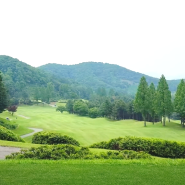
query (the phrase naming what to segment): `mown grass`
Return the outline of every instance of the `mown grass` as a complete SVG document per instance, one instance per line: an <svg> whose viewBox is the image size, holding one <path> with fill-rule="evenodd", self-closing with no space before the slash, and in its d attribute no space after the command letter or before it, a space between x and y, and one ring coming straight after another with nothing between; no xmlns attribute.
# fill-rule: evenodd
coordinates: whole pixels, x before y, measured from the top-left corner
<svg viewBox="0 0 185 185"><path fill-rule="evenodd" d="M155 123L154 125L151 123L147 123L146 129L143 125L143 122L132 120L111 121L105 118L92 119L88 117L81 117L77 115L72 114L56 112L55 108L48 106L39 106L35 105L33 106L20 106L17 112L13 117L7 112L0 114L1 117L8 117L11 119L16 121L19 126L14 132L20 135L32 132L28 127L42 128L46 131L53 131L68 135L79 141L82 146L87 146L97 142L110 140L110 139L119 137L130 136L149 137L180 141L185 141L185 136L184 138L185 130L178 122L167 122L166 127L163 127L161 123ZM31 142L32 136L24 139L28 142ZM27 119L17 116L19 115L23 115L31 119Z"/></svg>
<svg viewBox="0 0 185 185"><path fill-rule="evenodd" d="M185 164L184 160L163 160L167 162L155 159L157 160L89 160L79 160L45 161L28 160L16 161L0 161L0 185L19 184L25 184L29 185L36 184L60 184L69 185L73 184L78 185L100 185L104 184L109 185L109 184L122 185L122 184L131 185L139 184L144 185L169 185L184 184L185 180Z"/></svg>

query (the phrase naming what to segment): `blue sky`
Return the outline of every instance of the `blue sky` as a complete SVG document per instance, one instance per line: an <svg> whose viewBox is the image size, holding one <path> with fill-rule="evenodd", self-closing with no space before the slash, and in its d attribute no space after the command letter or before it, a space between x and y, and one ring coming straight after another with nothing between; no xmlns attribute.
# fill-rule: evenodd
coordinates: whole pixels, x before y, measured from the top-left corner
<svg viewBox="0 0 185 185"><path fill-rule="evenodd" d="M0 34L0 54L14 57L33 66L39 66L48 63L73 64L90 61L111 63L112 64L117 64L126 68L152 76L159 77L163 74L169 79L185 78L185 10L185 1L156 0L154 1L142 0L126 1L122 0L106 1L102 0L84 1L80 0L76 1L71 0L67 1L61 0L50 1L46 0L33 1L17 0L2 0L0 3L1 7L0 16L1 25Z"/></svg>

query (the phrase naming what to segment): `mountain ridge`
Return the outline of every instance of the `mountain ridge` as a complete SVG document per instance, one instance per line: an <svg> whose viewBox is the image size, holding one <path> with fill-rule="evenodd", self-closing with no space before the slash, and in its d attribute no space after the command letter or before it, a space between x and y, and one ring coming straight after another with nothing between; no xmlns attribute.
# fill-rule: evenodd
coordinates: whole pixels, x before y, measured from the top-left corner
<svg viewBox="0 0 185 185"><path fill-rule="evenodd" d="M106 88L112 88L121 91L121 90L125 92L134 94L136 92L141 76L145 76L148 83L149 83L153 82L156 87L158 83L158 78L147 75L137 72L131 70L121 66L114 64L105 63L99 62L82 62L82 63L71 65L66 65L54 63L51 63L40 66L39 68L52 74L54 74L59 77L63 77L71 79L78 81L78 83L85 83L85 85L97 88L98 86L102 86ZM167 80L168 83L171 91L175 93L178 83L179 85L180 80L181 79L177 80ZM90 79L88 80L84 80L84 77ZM109 75L105 74L108 73Z"/></svg>

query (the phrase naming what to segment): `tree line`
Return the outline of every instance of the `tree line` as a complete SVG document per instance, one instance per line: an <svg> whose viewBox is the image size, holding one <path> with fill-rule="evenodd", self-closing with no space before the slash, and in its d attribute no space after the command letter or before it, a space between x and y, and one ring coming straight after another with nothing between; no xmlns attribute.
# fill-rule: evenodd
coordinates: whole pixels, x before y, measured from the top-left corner
<svg viewBox="0 0 185 185"><path fill-rule="evenodd" d="M79 100L68 100L66 106L67 107L58 107L58 111L62 112L65 110L73 114L77 114L81 116L88 116L92 118L101 117L106 117L113 120L129 119L133 119L141 121L144 121L144 126L146 126L146 120L153 123L161 121L165 127L166 123L166 118L170 119L174 114L180 118L182 126L184 126L185 118L185 83L183 79L178 86L177 91L173 99L166 80L164 75L162 75L158 83L157 88L152 82L149 86L144 76L140 80L140 81L135 98L133 99L124 99L114 93L107 97L103 95L103 91L98 95L91 97L89 101Z"/></svg>

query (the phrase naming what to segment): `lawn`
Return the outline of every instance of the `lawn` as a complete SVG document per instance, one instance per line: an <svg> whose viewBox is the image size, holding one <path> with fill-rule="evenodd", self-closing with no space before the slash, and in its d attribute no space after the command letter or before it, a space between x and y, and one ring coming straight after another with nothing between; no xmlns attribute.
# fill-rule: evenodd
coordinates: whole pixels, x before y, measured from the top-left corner
<svg viewBox="0 0 185 185"><path fill-rule="evenodd" d="M41 128L47 131L53 131L68 135L74 138L79 141L82 146L87 146L96 142L109 140L113 138L127 136L131 135L134 136L148 137L159 138L163 139L181 141L185 141L185 128L182 128L178 122L168 122L164 128L161 123L157 123L153 125L152 123L147 123L147 127L143 127L143 122L132 120L111 121L105 118L92 119L88 117L81 117L77 115L72 114L56 112L55 108L47 106L38 106L20 106L17 111L13 117L7 112L0 114L0 117L9 118L16 121L19 126L14 132L18 134L18 135L22 135L33 131L27 128L30 127ZM31 142L31 137L25 138L26 142ZM31 119L26 119L18 115L24 116Z"/></svg>
<svg viewBox="0 0 185 185"><path fill-rule="evenodd" d="M167 160L166 159L167 163L163 162L157 163L148 160L144 161L140 161L132 160L134 161L108 160L93 160L89 161L81 160L74 160L52 161L41 161L25 160L21 161L0 161L0 185L19 184L24 184L28 185L37 184L54 184L73 185L71 184L80 185L103 185L101 184L110 185L124 185L122 184L130 185L134 185L138 184L143 185L180 185L184 184L185 180L185 172L184 163L182 164L182 160L178 162L173 160Z"/></svg>

